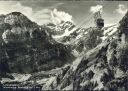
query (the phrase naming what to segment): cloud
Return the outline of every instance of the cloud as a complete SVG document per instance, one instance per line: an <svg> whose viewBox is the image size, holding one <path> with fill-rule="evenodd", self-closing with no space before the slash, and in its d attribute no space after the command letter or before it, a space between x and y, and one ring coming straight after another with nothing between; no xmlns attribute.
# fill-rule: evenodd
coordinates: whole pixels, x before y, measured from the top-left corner
<svg viewBox="0 0 128 91"><path fill-rule="evenodd" d="M27 6L23 6L21 3L17 2L13 3L15 2L11 3L13 2L6 2L8 3L4 2L0 4L0 14L8 14L8 13L17 11L20 12L28 17L28 18L37 23L40 25L50 22L50 14L51 10L49 9L45 9L45 8L41 10L37 11L33 11L33 9L32 8Z"/></svg>
<svg viewBox="0 0 128 91"><path fill-rule="evenodd" d="M14 11L20 12L27 16L27 17L33 21L34 21L40 25L41 25L52 22L56 24L60 23L62 20L65 21L72 21L72 16L67 13L66 13L62 11L58 11L57 9L53 9L59 7L57 6L64 4L62 3L58 3L55 5L41 9L42 10L34 11L31 7L25 6L24 6L19 2L10 2L12 1L8 2L4 2L4 1L0 3L0 14L7 14L11 12L16 12Z"/></svg>
<svg viewBox="0 0 128 91"><path fill-rule="evenodd" d="M21 12L22 13L28 17L33 21L34 21L34 18L32 17L33 13L33 11L31 7L23 6L18 2L1 2L0 5L0 14L6 14L17 11L17 12Z"/></svg>
<svg viewBox="0 0 128 91"><path fill-rule="evenodd" d="M90 8L90 12L94 13L98 11L102 11L101 12L103 11L103 6L101 5L97 5L95 6L91 6Z"/></svg>
<svg viewBox="0 0 128 91"><path fill-rule="evenodd" d="M118 9L116 9L116 12L120 14L124 15L127 11L128 10L126 6L122 4L119 4L118 7Z"/></svg>
<svg viewBox="0 0 128 91"><path fill-rule="evenodd" d="M63 21L68 21L73 22L72 17L71 15L63 11L59 11L56 9L54 9L51 13L51 21L56 24L62 23L60 22Z"/></svg>
<svg viewBox="0 0 128 91"><path fill-rule="evenodd" d="M28 7L25 7L20 4L21 3L17 3L7 2L8 3L4 2L2 3L0 3L0 14L8 14L8 13L16 11L21 12L24 14L28 15L26 16L31 16L32 12L32 8Z"/></svg>
<svg viewBox="0 0 128 91"><path fill-rule="evenodd" d="M51 10L49 9L44 9L37 11L33 12L33 15L32 16L35 21L36 22L40 25L46 24L51 22L50 18L51 16L50 17Z"/></svg>
<svg viewBox="0 0 128 91"><path fill-rule="evenodd" d="M65 3L56 3L56 4L50 7L50 8L54 8L53 9L58 7L64 4Z"/></svg>

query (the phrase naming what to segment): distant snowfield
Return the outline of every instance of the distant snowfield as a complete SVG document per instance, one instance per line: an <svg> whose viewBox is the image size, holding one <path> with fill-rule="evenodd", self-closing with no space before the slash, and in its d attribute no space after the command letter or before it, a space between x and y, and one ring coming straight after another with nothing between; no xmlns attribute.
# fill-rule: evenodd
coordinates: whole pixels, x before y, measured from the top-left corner
<svg viewBox="0 0 128 91"><path fill-rule="evenodd" d="M103 35L102 40L105 40L107 37L112 35L116 32L119 25L120 24L113 24L115 25L108 26L103 28L104 32L103 33L104 37ZM61 41L63 38L64 37L68 36L74 32L75 32L77 28L73 28L70 32L68 29L65 29L64 33L60 35L52 35L53 38L57 41ZM79 35L75 37L77 38L75 39L78 39L83 36ZM85 32L86 34L88 33L86 32Z"/></svg>
<svg viewBox="0 0 128 91"><path fill-rule="evenodd" d="M67 29L65 29L65 31L62 35L58 35L52 36L54 39L61 38L65 37L63 36L68 36L76 30L76 28L74 28L70 31Z"/></svg>
<svg viewBox="0 0 128 91"><path fill-rule="evenodd" d="M36 83L41 84L45 84L45 86L43 87L48 88L49 85L53 83L52 82L56 79L56 74L58 74L62 72L62 68L64 68L68 66L69 66L69 64L65 64L64 66L60 68L56 68L48 71L45 71L37 72L36 75L32 74L34 75L30 74L22 74L14 73L10 74L14 77L14 79L6 78L2 78L1 82L2 84L7 83L17 82L21 83L26 82L32 77L38 77L40 78L36 80ZM39 77L44 75L49 75L48 79L47 77L43 77L41 78ZM29 81L31 81L33 84L34 80L33 79Z"/></svg>
<svg viewBox="0 0 128 91"><path fill-rule="evenodd" d="M14 81L13 79L6 78L2 78L2 79L1 83L12 82L23 82L27 80L31 77L31 74L21 74L14 73L10 74L14 77Z"/></svg>
<svg viewBox="0 0 128 91"><path fill-rule="evenodd" d="M118 24L112 25L112 26L108 26L108 29L107 29L104 31L104 36L105 34L108 34L110 35L116 31L117 31L117 28L119 26ZM107 28L107 27L106 28Z"/></svg>
<svg viewBox="0 0 128 91"><path fill-rule="evenodd" d="M117 29L119 25L120 24L114 24L116 25L108 26L108 28L106 27L108 29L104 29L103 35L105 36L101 37L102 40L104 40L115 33L115 31L116 33L118 29Z"/></svg>

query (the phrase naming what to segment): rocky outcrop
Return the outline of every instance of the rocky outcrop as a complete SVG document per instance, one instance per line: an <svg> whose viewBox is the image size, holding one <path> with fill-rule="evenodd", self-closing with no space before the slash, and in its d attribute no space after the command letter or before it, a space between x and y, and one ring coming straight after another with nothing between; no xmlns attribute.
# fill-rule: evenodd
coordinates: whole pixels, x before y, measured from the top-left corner
<svg viewBox="0 0 128 91"><path fill-rule="evenodd" d="M128 60L127 55L128 57L127 51L128 47L127 35L126 30L127 32L127 28L126 28L128 24L127 20L128 16L128 11L127 13L124 17L120 22L120 24L117 30L118 30L118 34L113 38L114 37L110 37L93 49L84 54L81 54L80 57L78 57L76 61L72 62L78 65L72 65L68 71L66 72L64 76L62 75L61 75L62 77L59 85L57 85L57 88L62 89L71 90L72 87L72 90L115 90L120 90L127 91L128 89L127 87L128 83L127 79L128 65ZM70 88L68 87L71 86Z"/></svg>
<svg viewBox="0 0 128 91"><path fill-rule="evenodd" d="M25 16L22 13L18 12L13 12L4 16L4 19L2 24L6 26L5 27L0 29L4 32L1 33L1 37L3 41L1 43L1 50L3 54L0 55L2 58L1 61L6 60L7 66L8 64L8 69L10 72L14 72L27 73L39 71L43 70L47 70L52 69L56 67L59 67L63 65L68 61L72 61L69 59L74 56L70 53L69 47L59 43L54 40L47 31L47 29L43 28L35 23L31 21ZM3 55L5 55L5 56L1 56ZM55 64L58 63L57 65Z"/></svg>
<svg viewBox="0 0 128 91"><path fill-rule="evenodd" d="M71 64L64 67L53 69L49 71L40 71L40 70L48 68L55 68L55 65L51 65L54 64L62 64L60 60L64 60L63 63L64 63L66 59L73 59L70 53L73 49L71 47L70 51L69 48L66 43L65 45L64 43L61 44L52 39L50 35L48 36L47 32L41 30L45 30L45 27L37 28L39 29L37 30L41 32L32 33L33 37L29 37L30 41L24 41L17 42L16 49L17 47L20 49L16 50L12 55L12 51L6 51L8 55L3 55L6 56L14 56L14 54L19 56L19 54L21 58L17 59L17 61L13 61L14 65L11 61L9 65L12 65L12 67L16 67L19 66L17 63L21 64L20 65L20 68L25 68L23 69L18 69L19 71L17 72L21 72L21 71L25 72L24 69L26 69L32 71L38 70L41 72L36 72L30 75L29 76L27 80L26 78L23 84L23 82L15 81L15 83L20 86L31 85L35 86L36 85L40 85L42 88L42 90L84 90L82 91L91 90L106 90L111 91L109 90L115 91L119 90L123 91L127 91L128 89L127 84L128 86L128 51L127 53L128 47L127 27L128 25L128 12L127 12L123 19L119 22L119 26L116 28L116 32L115 34L108 37L103 41L99 41L88 38L90 36L93 38L99 37L100 36L101 38L102 34L101 31L94 31L98 29L94 28L89 28L88 30L90 31L90 35L87 36L85 30L84 33L80 33L84 31L80 30L76 31L76 40L77 38L77 34L82 34L82 38L78 36L78 40L83 38L82 43L86 43L83 41L87 38L88 42L93 41L94 45L90 46L89 44L90 49L88 51L84 50L82 50L82 48L80 53L77 57ZM42 55L38 54L40 49L42 51L49 50L50 48L54 48L55 52L53 53L48 53L51 54L61 54L58 56L52 56L50 60L45 59ZM39 44L35 38L36 33L38 36L40 33L43 34L42 39L38 39ZM11 42L9 42L5 44L7 48L12 47L11 45L15 45ZM25 61L18 61L23 58L28 59ZM6 82L2 84L8 84L14 83L12 80L10 83ZM42 59L48 60L46 61L42 61ZM59 52L56 52L57 49L59 49ZM79 40L76 42L76 46L78 41L79 44ZM73 35L75 35L75 32L73 32ZM29 67L30 65L35 67ZM24 64L27 62L29 64ZM22 73L23 77L25 76ZM28 50L29 48L29 51L25 51ZM35 44L30 44L33 43ZM44 47L39 47L42 46ZM23 54L26 53L28 54ZM32 64L35 63L34 65Z"/></svg>

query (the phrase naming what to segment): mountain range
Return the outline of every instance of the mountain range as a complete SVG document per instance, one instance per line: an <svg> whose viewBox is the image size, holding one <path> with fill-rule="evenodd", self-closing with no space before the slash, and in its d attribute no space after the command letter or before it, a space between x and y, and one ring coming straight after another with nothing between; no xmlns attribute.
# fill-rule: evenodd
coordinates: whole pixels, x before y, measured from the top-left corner
<svg viewBox="0 0 128 91"><path fill-rule="evenodd" d="M21 86L41 86L43 90L84 90L82 91L91 90L98 90L127 91L128 89L127 85L128 85L128 55L127 49L128 43L128 11L125 15L118 24L117 24L100 29L96 27L84 28L76 28L76 25L68 21L66 22L62 21L60 24L56 25L51 23L44 25L40 26L36 23L29 20L26 16L19 12L13 12L6 15L0 15L0 37L1 35L0 44L1 48L0 53L0 58L1 56L0 63L1 85L9 85L11 84Z"/></svg>

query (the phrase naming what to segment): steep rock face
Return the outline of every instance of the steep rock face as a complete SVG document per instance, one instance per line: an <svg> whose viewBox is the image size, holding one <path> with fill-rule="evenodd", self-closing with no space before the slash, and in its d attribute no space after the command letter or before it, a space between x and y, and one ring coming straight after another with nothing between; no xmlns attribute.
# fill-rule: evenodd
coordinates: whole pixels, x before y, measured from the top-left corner
<svg viewBox="0 0 128 91"><path fill-rule="evenodd" d="M92 40L97 44L92 46L91 47L89 51L83 50L81 49L82 52L80 54L73 62L73 63L68 66L59 69L55 71L54 69L50 71L41 72L32 74L30 77L23 82L16 81L20 87L20 85L24 85L22 86L30 85L37 85L37 84L42 86L42 90L95 90L112 90L117 91L115 90L127 91L128 89L128 56L128 39L127 35L128 17L128 12L120 22L119 21L119 26L111 30L116 30L115 34L108 37L102 42L97 43L94 40L90 39L86 39L90 42ZM40 32L28 33L29 35L33 37L27 37L31 40L27 41L22 41L15 43L18 45L16 45L12 42L6 42L6 46L4 47L10 48L16 46L15 48L19 47L18 48L15 52L11 51L6 51L8 55L4 55L4 56L8 56L9 54L9 60L12 55L13 65L11 60L10 64L9 62L10 67L15 67L14 69L18 68L20 68L16 66L19 66L24 69L19 69L15 71L12 69L14 73L15 72L25 72L26 68L29 72L35 71L39 71L43 69L54 68L55 66L51 64L58 64L58 62L61 62L60 59L65 61L67 59L71 58L72 57L70 53L71 49L69 51L69 47L65 44L62 44L58 43L52 39L48 32L42 30L47 30L47 28L45 27L36 29ZM76 46L78 42L79 44L79 39L81 39L83 44L84 43L87 44L83 41L94 33L93 32L98 35L91 36L94 38L98 37L102 35L102 32L99 36L100 31L94 31L97 29L95 28L89 28L88 31L92 30L90 34L87 38L86 32L85 30L81 31L78 28L77 33L73 32L73 36L74 34L76 39L77 39L77 34L79 34L83 37L78 37L78 41L76 41ZM39 54L42 51L46 51L51 49L49 48L54 48L55 52L53 53L48 53L51 54L61 54L58 56L53 56L50 58L54 60L51 60L46 59ZM35 35L43 35L41 41L39 36L38 41L37 40L37 36ZM15 59L13 59L14 55L16 55L21 56ZM24 61L18 61L23 58L25 58ZM67 38L72 36L68 36L67 35L66 40ZM33 80L36 83L32 83ZM43 58L43 60L48 60L46 61L42 61ZM29 67L31 66L29 65L33 66L35 67ZM60 50L59 52L56 50ZM66 55L70 55L70 57L68 56ZM15 30L10 30L13 31ZM39 47L42 46L44 47ZM23 54L26 53L28 54Z"/></svg>
<svg viewBox="0 0 128 91"><path fill-rule="evenodd" d="M57 41L65 45L67 45L71 46L72 51L74 55L81 53L84 49L85 50L87 51L95 47L100 43L102 42L101 36L102 38L103 34L103 30L99 29L95 27L85 28L76 28L78 27L73 24L74 23L68 22L64 22L63 24L62 22L62 26L60 23L60 27L63 27L59 29L64 32L63 33L54 35L53 33L52 36L56 41ZM56 28L55 30L57 30Z"/></svg>
<svg viewBox="0 0 128 91"><path fill-rule="evenodd" d="M74 57L70 54L70 50L68 50L69 47L62 44L58 43L52 39L50 35L47 33L45 29L39 26L35 23L31 21L25 16L19 12L13 12L11 13L6 15L5 14L3 23L5 26L6 27L1 29L3 32L1 36L3 41L1 44L2 54L1 53L1 57L2 55L1 61L4 60L8 65L8 69L11 73L12 72L28 73L42 70L48 70L56 67L61 66L67 62L69 59L71 62L70 57ZM2 56L3 54L5 56ZM58 65L55 64L58 63Z"/></svg>
<svg viewBox="0 0 128 91"><path fill-rule="evenodd" d="M95 47L102 42L102 38L104 35L103 33L106 28L104 29L100 29L96 27L84 28L78 28L78 26L77 26L71 22L67 21L68 22L61 22L60 24L56 25L55 25L51 23L50 23L46 25L41 27L47 29L47 33L48 32L50 33L52 38L56 40L54 41L56 41L65 45L67 45L71 47L72 53L75 55L73 56L78 56L78 54L82 52L84 50L88 51L89 50Z"/></svg>
<svg viewBox="0 0 128 91"><path fill-rule="evenodd" d="M120 25L119 25L116 37L111 36L111 37L108 38L103 42L93 49L84 54L81 54L80 57L77 58L70 67L70 69L63 75L58 76L58 79L60 79L58 83L61 82L61 83L56 86L58 89L75 90L116 90L120 90L127 91L128 89L127 84L128 86L128 54L127 52L128 48L127 33L128 29L126 28L128 25L127 18L128 20L128 11L127 13L124 17L120 22Z"/></svg>
<svg viewBox="0 0 128 91"><path fill-rule="evenodd" d="M122 34L120 33L125 33L126 36L128 32L127 33L128 27L128 13L126 13L126 14L120 22L119 21L120 24L119 31L120 29L119 33Z"/></svg>

